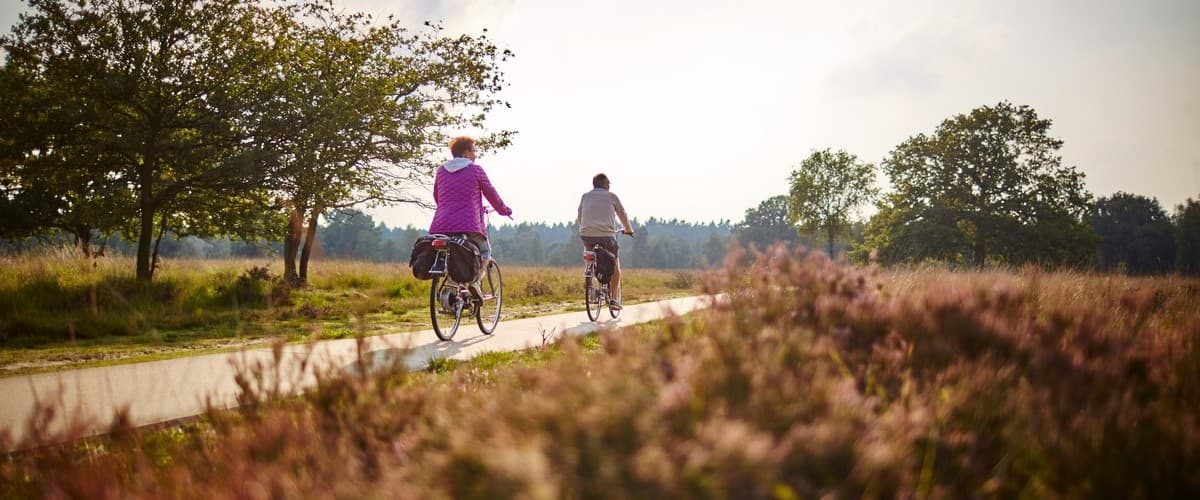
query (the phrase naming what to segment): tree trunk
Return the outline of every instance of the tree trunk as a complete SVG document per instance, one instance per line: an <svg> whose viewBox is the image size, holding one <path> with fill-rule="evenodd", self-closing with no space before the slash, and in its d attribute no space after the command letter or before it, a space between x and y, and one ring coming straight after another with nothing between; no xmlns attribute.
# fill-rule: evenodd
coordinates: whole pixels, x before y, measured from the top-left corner
<svg viewBox="0 0 1200 500"><path fill-rule="evenodd" d="M320 217L320 210L313 206L312 213L308 213L308 227L306 228L304 240L304 251L300 251L300 283L308 284L308 259L312 258L312 247L317 241L317 222Z"/></svg>
<svg viewBox="0 0 1200 500"><path fill-rule="evenodd" d="M831 225L827 229L827 252L831 260L834 256L834 247L836 231L836 226Z"/></svg>
<svg viewBox="0 0 1200 500"><path fill-rule="evenodd" d="M301 284L307 284L307 268L315 241L315 237L318 222L321 211L318 207L314 207L310 215L309 223L307 228L302 253L301 251L299 276Z"/></svg>
<svg viewBox="0 0 1200 500"><path fill-rule="evenodd" d="M75 227L74 234L77 246L85 258L90 258L92 257L90 236L91 238L91 233L89 229L84 227Z"/></svg>
<svg viewBox="0 0 1200 500"><path fill-rule="evenodd" d="M151 277L157 268L159 257L159 250L162 238L163 238L167 224L167 215L165 212L162 216L159 232L153 246L152 256L150 269Z"/></svg>
<svg viewBox="0 0 1200 500"><path fill-rule="evenodd" d="M152 280L151 257L151 245L153 236L154 220L154 209L151 201L152 193L152 186L150 173L144 166L139 173L141 184L139 191L140 222L138 243L136 257L136 279L141 282L148 282Z"/></svg>
<svg viewBox="0 0 1200 500"><path fill-rule="evenodd" d="M304 215L302 207L297 203L293 201L291 205L290 215L287 229L284 239L284 279L287 284L291 286L296 287L301 284L301 280L297 271L296 260L299 250L301 242L303 230L303 221Z"/></svg>
<svg viewBox="0 0 1200 500"><path fill-rule="evenodd" d="M983 237L977 234L974 246L974 250L975 254L974 259L975 268L981 269L984 267L986 260L986 243Z"/></svg>

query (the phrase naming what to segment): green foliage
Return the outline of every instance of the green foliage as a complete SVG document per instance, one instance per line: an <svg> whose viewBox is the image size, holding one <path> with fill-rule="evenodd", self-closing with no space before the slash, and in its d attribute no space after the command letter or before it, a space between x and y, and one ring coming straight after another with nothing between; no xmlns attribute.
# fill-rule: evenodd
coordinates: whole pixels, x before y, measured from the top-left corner
<svg viewBox="0 0 1200 500"><path fill-rule="evenodd" d="M377 26L368 15L341 11L328 1L274 2L230 0L125 2L118 0L37 0L10 35L0 40L0 110L0 237L21 238L56 229L70 233L84 253L92 252L91 238L121 232L135 241L137 278L149 282L156 268L160 240L168 232L178 236L283 237L286 279L303 283L318 217L330 209L366 203L416 202L406 191L429 177L428 165L444 143L447 131L482 127L488 112L504 103L493 96L504 84L499 64L512 56L481 35L445 36L440 26L427 23L424 30L410 31L393 20ZM513 133L504 131L482 138L481 147L505 148ZM302 237L306 242L298 276L294 264Z"/></svg>
<svg viewBox="0 0 1200 500"><path fill-rule="evenodd" d="M107 234L119 229L137 236L137 277L147 282L154 272L152 241L165 230L172 229L178 234L236 234L246 236L266 234L258 223L238 223L266 212L260 154L252 144L246 112L255 101L269 98L260 83L272 65L266 64L270 38L264 7L236 0L192 1L157 0L136 4L115 0L47 0L31 2L31 10L3 41L6 99L14 115L0 134L8 148L2 164L20 193L16 200L32 197L38 227L59 227L76 235L86 252L87 235L94 229Z"/></svg>
<svg viewBox="0 0 1200 500"><path fill-rule="evenodd" d="M860 161L856 156L843 150L833 151L826 149L812 152L790 176L788 221L799 226L800 231L812 234L824 233L828 255L834 256L834 242L848 234L858 208L865 204L873 202L878 192L874 179L875 168L873 164Z"/></svg>
<svg viewBox="0 0 1200 500"><path fill-rule="evenodd" d="M802 242L797 228L792 222L791 215L791 201L788 195L777 195L769 198L760 203L757 207L746 210L744 218L734 229L733 236L739 244L744 246L753 245L761 249L780 243L794 245Z"/></svg>
<svg viewBox="0 0 1200 500"><path fill-rule="evenodd" d="M1063 142L1049 136L1050 120L1039 118L1033 108L1002 102L994 106L985 106L943 121L932 135L918 134L896 147L882 163L894 189L869 223L863 252L876 249L882 262L919 262L928 259L973 265L1039 263L1055 265L1081 265L1089 263L1096 249L1096 238L1083 219L1091 211L1090 194L1083 189L1083 174L1061 164L1057 152Z"/></svg>
<svg viewBox="0 0 1200 500"><path fill-rule="evenodd" d="M260 308L267 307L274 303L286 303L290 293L286 287L280 287L281 279L277 276L272 275L266 266L256 266L248 269L235 279L218 284L213 298L216 305L231 305L235 308Z"/></svg>
<svg viewBox="0 0 1200 500"><path fill-rule="evenodd" d="M258 111L257 129L270 143L272 181L292 218L285 235L285 280L302 284L307 278L307 265L319 216L327 211L367 203L422 203L408 191L431 175L429 165L444 152L448 131L483 127L487 113L504 102L493 96L505 85L499 65L513 55L494 46L485 35L444 36L441 27L427 22L421 31L411 31L394 20L378 25L367 14L342 12L330 2L310 2L278 16L276 54L281 70L273 74L270 85L275 98ZM512 132L504 131L481 139L481 147L495 149L507 146ZM345 248L335 248L333 255L347 255ZM301 251L299 269L295 259Z"/></svg>
<svg viewBox="0 0 1200 500"><path fill-rule="evenodd" d="M1177 259L1177 267L1180 272L1192 275L1200 274L1200 202L1189 198L1185 203L1177 206L1174 220L1176 229Z"/></svg>
<svg viewBox="0 0 1200 500"><path fill-rule="evenodd" d="M1139 274L1170 272L1175 266L1175 240L1172 222L1157 200L1127 193L1119 192L1110 197L1097 199L1095 210L1089 219L1091 227L1100 239L1100 265L1106 269L1115 269L1119 267L1129 272Z"/></svg>
<svg viewBox="0 0 1200 500"><path fill-rule="evenodd" d="M618 237L622 268L686 269L720 265L732 226L727 222L693 223L677 220L667 220L651 217L643 222L635 218L631 222L638 231L635 238ZM491 226L488 231L496 258L503 264L566 266L582 265L581 255L582 247L575 224L522 223L517 225Z"/></svg>

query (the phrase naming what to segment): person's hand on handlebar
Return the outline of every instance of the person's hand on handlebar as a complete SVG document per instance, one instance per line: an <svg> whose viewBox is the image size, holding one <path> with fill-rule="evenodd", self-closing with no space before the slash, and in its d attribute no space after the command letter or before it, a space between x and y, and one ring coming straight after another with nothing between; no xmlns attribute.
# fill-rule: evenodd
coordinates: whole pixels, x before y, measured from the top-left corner
<svg viewBox="0 0 1200 500"><path fill-rule="evenodd" d="M633 238L634 232L631 228L626 228L621 232L624 234Z"/></svg>

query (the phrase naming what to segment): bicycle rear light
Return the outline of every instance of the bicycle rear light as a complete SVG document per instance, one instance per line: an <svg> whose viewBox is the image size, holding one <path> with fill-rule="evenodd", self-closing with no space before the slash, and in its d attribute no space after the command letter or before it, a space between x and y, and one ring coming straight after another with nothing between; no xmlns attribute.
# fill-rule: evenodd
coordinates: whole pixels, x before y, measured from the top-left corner
<svg viewBox="0 0 1200 500"><path fill-rule="evenodd" d="M443 239L436 239L431 242L431 246L436 249L442 249L446 247L446 241Z"/></svg>

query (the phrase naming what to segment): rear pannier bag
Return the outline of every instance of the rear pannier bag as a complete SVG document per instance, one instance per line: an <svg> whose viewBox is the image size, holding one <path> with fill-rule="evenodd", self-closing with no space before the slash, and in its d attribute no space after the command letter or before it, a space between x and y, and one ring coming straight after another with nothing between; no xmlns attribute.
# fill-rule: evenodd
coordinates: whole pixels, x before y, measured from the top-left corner
<svg viewBox="0 0 1200 500"><path fill-rule="evenodd" d="M607 250L602 248L596 252L595 269L595 275L598 281L603 284L608 284L615 269L615 255Z"/></svg>
<svg viewBox="0 0 1200 500"><path fill-rule="evenodd" d="M414 277L421 280L428 280L434 277L430 272L435 262L437 252L432 246L433 236L422 236L415 241L412 250L409 264L412 270Z"/></svg>
<svg viewBox="0 0 1200 500"><path fill-rule="evenodd" d="M466 238L460 237L450 237L446 239L449 256L446 270L452 280L461 283L469 283L475 280L480 272L482 261L478 246ZM414 277L425 280L432 279L435 275L430 272L436 262L437 250L433 248L432 243L437 237L431 235L421 237L415 242L410 259L410 264Z"/></svg>
<svg viewBox="0 0 1200 500"><path fill-rule="evenodd" d="M448 242L449 253L448 272L452 280L461 283L470 283L476 280L481 270L482 259L478 246L474 243L464 238L451 238Z"/></svg>

